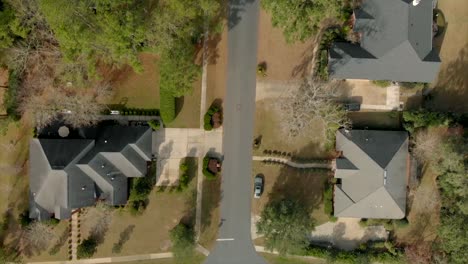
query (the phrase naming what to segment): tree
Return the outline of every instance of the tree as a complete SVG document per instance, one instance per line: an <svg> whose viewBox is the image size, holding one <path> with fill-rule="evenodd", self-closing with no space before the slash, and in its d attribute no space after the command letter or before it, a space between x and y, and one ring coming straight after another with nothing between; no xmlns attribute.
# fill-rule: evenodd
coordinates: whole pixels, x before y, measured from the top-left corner
<svg viewBox="0 0 468 264"><path fill-rule="evenodd" d="M284 133L289 137L295 137L309 134L312 124L318 120L324 124L326 136L329 140L333 136L335 131L340 127L349 127L350 123L345 110L335 101L337 96L337 86L338 82L333 82L327 83L319 81L307 80L297 90L289 90L284 98L277 105L282 121L282 128Z"/></svg>
<svg viewBox="0 0 468 264"><path fill-rule="evenodd" d="M78 259L89 258L93 256L97 250L97 241L92 237L89 238L84 240L83 241L82 243L78 245L77 250L77 255Z"/></svg>
<svg viewBox="0 0 468 264"><path fill-rule="evenodd" d="M339 18L343 8L343 0L305 0L301 1L281 0L262 0L261 2L264 9L270 13L271 13L273 26L281 28L285 37L288 42L303 41L311 37L318 31L323 20L330 18Z"/></svg>
<svg viewBox="0 0 468 264"><path fill-rule="evenodd" d="M14 43L16 39L21 39L25 38L28 32L28 28L24 25L21 24L21 19L17 15L13 8L8 2L4 1L0 1L0 49L10 48Z"/></svg>
<svg viewBox="0 0 468 264"><path fill-rule="evenodd" d="M443 133L440 129L432 128L428 128L423 130L422 129L415 133L413 139L413 144L414 146L412 151L414 156L421 162L430 161L437 161L441 156L441 145L444 139Z"/></svg>
<svg viewBox="0 0 468 264"><path fill-rule="evenodd" d="M293 253L305 248L309 245L308 234L312 231L314 227L308 211L305 207L297 201L285 199L278 201L274 201L268 204L261 213L261 218L257 225L258 233L265 235L266 248L270 250L276 249L281 254Z"/></svg>
<svg viewBox="0 0 468 264"><path fill-rule="evenodd" d="M28 226L25 233L26 245L29 247L38 248L36 249L42 250L46 249L49 245L50 242L56 238L56 236L53 232L51 227L48 225L42 222L34 222Z"/></svg>
<svg viewBox="0 0 468 264"><path fill-rule="evenodd" d="M176 263L191 263L190 260L194 255L195 243L195 233L192 227L187 226L181 223L179 223L175 228L170 231L170 237L173 245L172 250Z"/></svg>
<svg viewBox="0 0 468 264"><path fill-rule="evenodd" d="M414 111L403 111L403 118L404 121L403 126L408 132L413 133L416 129L420 128L431 127L444 126L448 126L452 121L450 117L445 113L433 112L425 110L418 110Z"/></svg>

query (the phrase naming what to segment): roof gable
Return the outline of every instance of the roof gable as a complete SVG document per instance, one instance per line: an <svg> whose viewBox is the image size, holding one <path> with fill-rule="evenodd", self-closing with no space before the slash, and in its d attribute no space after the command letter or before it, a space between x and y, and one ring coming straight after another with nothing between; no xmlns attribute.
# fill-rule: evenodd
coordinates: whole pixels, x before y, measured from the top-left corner
<svg viewBox="0 0 468 264"><path fill-rule="evenodd" d="M63 169L67 166L78 156L94 141L90 139L38 139L41 145L47 159L52 169L56 169L58 170Z"/></svg>
<svg viewBox="0 0 468 264"><path fill-rule="evenodd" d="M354 130L346 131L342 129L337 132L336 147L337 151L341 151L343 157L337 159L335 177L341 179L341 185L335 185L335 197L334 201L335 215L342 217L383 218L400 218L404 216L406 204L406 181L408 146L408 136L406 132L396 131ZM347 170L354 174L346 174Z"/></svg>

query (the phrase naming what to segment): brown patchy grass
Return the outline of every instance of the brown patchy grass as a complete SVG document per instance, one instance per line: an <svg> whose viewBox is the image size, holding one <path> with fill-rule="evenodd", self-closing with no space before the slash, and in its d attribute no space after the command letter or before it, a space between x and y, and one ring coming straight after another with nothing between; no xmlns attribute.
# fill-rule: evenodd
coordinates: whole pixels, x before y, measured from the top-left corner
<svg viewBox="0 0 468 264"><path fill-rule="evenodd" d="M326 263L326 261L321 259L316 259L308 257L282 256L277 255L268 253L259 253L262 257L266 259L269 264L319 264Z"/></svg>
<svg viewBox="0 0 468 264"><path fill-rule="evenodd" d="M468 66L468 34L461 34L461 32L468 32L468 21L465 16L468 12L468 1L438 0L438 7L444 15L447 23L445 31L442 36L436 39L434 44L437 49L440 49L440 57L442 62L437 80L432 85L434 88L434 99L430 106L435 109L445 111L468 112L468 104L465 103L468 96L468 75L465 73Z"/></svg>
<svg viewBox="0 0 468 264"><path fill-rule="evenodd" d="M264 178L264 191L259 199L252 199L252 213L256 215L260 215L265 206L271 201L286 198L296 199L302 203L307 208L312 211L312 217L317 224L329 218L324 214L323 207L322 194L325 186L325 182L328 177L327 173L311 172L300 170L283 165L266 165L261 162L254 161L252 179L258 174L263 174ZM253 194L253 188L251 193Z"/></svg>
<svg viewBox="0 0 468 264"><path fill-rule="evenodd" d="M397 242L405 244L415 244L423 242L429 242L435 240L437 236L437 228L439 223L440 201L436 180L437 176L431 169L430 167L426 166L423 170L423 175L420 184L416 189L411 191L409 197L410 204L407 218L409 222L409 226L402 228L398 228L395 230Z"/></svg>
<svg viewBox="0 0 468 264"><path fill-rule="evenodd" d="M289 152L296 156L304 158L323 158L331 156L328 150L327 151L325 134L323 125L320 121L311 126L310 133L294 138L289 139L284 136L281 130L283 125L275 109L276 100L270 99L265 99L257 102L256 107L255 137L262 136L262 140L259 149L254 150L254 155L263 155L263 150L275 150L283 152Z"/></svg>
<svg viewBox="0 0 468 264"><path fill-rule="evenodd" d="M208 45L208 51L207 80L206 105L207 110L211 105L214 100L219 99L224 100L225 92L227 69L227 52L228 54L227 43L228 28L226 24L222 33L209 39L207 43Z"/></svg>
<svg viewBox="0 0 468 264"><path fill-rule="evenodd" d="M202 204L201 221L201 233L199 239L199 243L203 246L209 250L212 250L214 247L218 233L220 218L221 180L219 177L215 180L203 180Z"/></svg>
<svg viewBox="0 0 468 264"><path fill-rule="evenodd" d="M134 216L125 210L115 210L112 216L112 220L105 235L103 243L99 245L95 257L121 256L165 252L171 251L171 244L169 235L169 231L175 227L180 222L189 222L192 218L195 198L196 178L193 178L188 189L180 193L166 189L162 191L153 190L149 197L149 203L143 214ZM120 236L123 231L131 225L134 225L133 231L130 233L129 238L124 244L120 253L116 253L112 252L113 245L120 240Z"/></svg>
<svg viewBox="0 0 468 264"><path fill-rule="evenodd" d="M304 42L287 43L280 28L274 28L271 22L271 16L261 8L259 19L258 46L257 61L261 63L265 62L267 67L267 77L259 77L259 80L277 80L281 81L295 79L299 79L307 76L311 74L311 67L313 52L315 45L315 39L311 39Z"/></svg>
<svg viewBox="0 0 468 264"><path fill-rule="evenodd" d="M56 236L54 240L50 244L47 250L42 251L35 255L29 256L25 256L24 260L28 262L53 261L63 261L68 260L68 248L69 242L68 244L69 233L67 230L68 224L69 226L69 221L61 221L57 226L53 227L53 231ZM55 246L60 247L60 250L54 255L50 254L50 250ZM66 243L62 244L60 240L62 236L66 236Z"/></svg>
<svg viewBox="0 0 468 264"><path fill-rule="evenodd" d="M128 107L145 108L159 108L159 75L158 56L150 53L142 53L139 57L142 63L143 69L144 69L142 73L137 73L129 66L123 66L122 69L110 71L106 73L103 73L105 79L109 78L113 85L115 94L110 104L123 104Z"/></svg>

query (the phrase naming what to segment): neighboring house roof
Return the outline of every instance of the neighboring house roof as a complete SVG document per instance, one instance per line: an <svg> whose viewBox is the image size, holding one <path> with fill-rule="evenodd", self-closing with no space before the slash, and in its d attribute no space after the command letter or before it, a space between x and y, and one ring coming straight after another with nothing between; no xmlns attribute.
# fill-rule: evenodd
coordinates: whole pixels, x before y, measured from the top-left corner
<svg viewBox="0 0 468 264"><path fill-rule="evenodd" d="M378 218L399 219L405 217L406 202L408 143L408 133L401 131L349 130L340 129L336 135L336 150L342 152L342 156L336 159L335 178L341 179L341 183L336 184L334 190L334 215L338 217L371 218Z"/></svg>
<svg viewBox="0 0 468 264"><path fill-rule="evenodd" d="M354 44L342 42L334 42L330 50L329 71L331 78L342 79L358 79L385 80L409 82L433 82L438 72L440 64L440 58L432 46L433 33L432 29L433 19L433 12L432 1L421 1L418 6L413 6L412 0L365 0L359 9L354 11L355 21L353 31L361 33L361 40L359 44Z"/></svg>
<svg viewBox="0 0 468 264"><path fill-rule="evenodd" d="M61 139L32 139L30 143L30 217L42 220L50 218L52 214L59 219L69 218L73 209L94 205L96 199L104 199L107 204L114 205L125 204L127 200L128 178L145 176L147 169L147 163L151 158L151 149L152 135L150 128L138 126L103 126L92 136L95 138Z"/></svg>

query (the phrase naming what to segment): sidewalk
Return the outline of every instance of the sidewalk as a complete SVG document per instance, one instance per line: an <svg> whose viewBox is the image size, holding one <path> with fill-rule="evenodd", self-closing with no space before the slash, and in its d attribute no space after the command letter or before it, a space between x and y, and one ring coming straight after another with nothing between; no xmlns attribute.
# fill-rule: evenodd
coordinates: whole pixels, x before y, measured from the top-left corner
<svg viewBox="0 0 468 264"><path fill-rule="evenodd" d="M127 262L145 260L160 259L167 258L171 258L174 256L170 251L165 253L146 254L142 255L135 255L116 257L97 258L67 261L60 261L38 262L27 262L30 264L72 264L70 263L77 264L89 264L110 263Z"/></svg>

